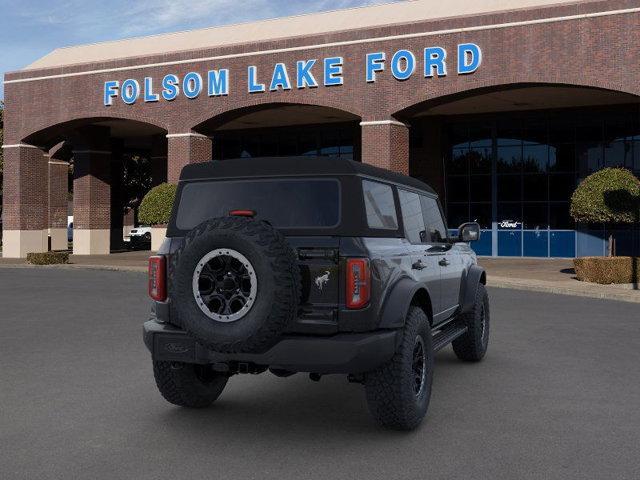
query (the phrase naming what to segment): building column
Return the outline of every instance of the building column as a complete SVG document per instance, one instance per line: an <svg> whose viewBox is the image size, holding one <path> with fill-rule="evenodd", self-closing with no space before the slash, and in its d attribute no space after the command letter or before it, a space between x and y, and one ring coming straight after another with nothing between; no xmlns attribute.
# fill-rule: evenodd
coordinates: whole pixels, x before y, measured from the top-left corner
<svg viewBox="0 0 640 480"><path fill-rule="evenodd" d="M110 250L120 250L124 248L123 229L124 211L124 207L122 198L123 194L123 180L124 172L123 151L122 142L112 141L112 153L110 167L110 227Z"/></svg>
<svg viewBox="0 0 640 480"><path fill-rule="evenodd" d="M39 253L48 251L48 162L48 157L39 147L25 144L3 145L4 166L3 177L3 239L2 256L6 258L24 258L29 253Z"/></svg>
<svg viewBox="0 0 640 480"><path fill-rule="evenodd" d="M362 139L361 152L362 162L378 167L383 168L407 175L409 174L409 131L408 126L395 120L383 120L381 121L364 121L360 123Z"/></svg>
<svg viewBox="0 0 640 480"><path fill-rule="evenodd" d="M51 250L68 250L67 222L68 186L68 181L69 163L53 158L49 158L48 165L48 178L49 218L48 223L51 242L50 246Z"/></svg>
<svg viewBox="0 0 640 480"><path fill-rule="evenodd" d="M73 200L74 225L73 236L73 253L79 255L110 254L111 216L111 171L112 151L110 139L110 128L91 126L79 129L73 133L71 140L74 147L73 154L74 169L73 176L73 187L74 191Z"/></svg>
<svg viewBox="0 0 640 480"><path fill-rule="evenodd" d="M176 184L178 182L182 168L189 164L206 162L212 160L212 148L213 146L211 138L194 132L184 133L170 134L166 135L168 142L168 163L167 182Z"/></svg>
<svg viewBox="0 0 640 480"><path fill-rule="evenodd" d="M152 138L152 143L150 160L151 164L151 175L152 187L159 185L159 184L167 182L167 157L168 139L163 135L157 135Z"/></svg>

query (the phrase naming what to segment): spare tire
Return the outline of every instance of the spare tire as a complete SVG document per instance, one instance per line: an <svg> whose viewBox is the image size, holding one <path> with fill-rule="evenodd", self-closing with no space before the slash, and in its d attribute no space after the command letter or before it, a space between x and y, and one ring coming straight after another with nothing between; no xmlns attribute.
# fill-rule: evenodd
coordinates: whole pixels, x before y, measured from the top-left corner
<svg viewBox="0 0 640 480"><path fill-rule="evenodd" d="M227 353L248 352L263 352L275 343L283 330L296 316L300 295L300 273L294 252L282 234L267 223L244 217L225 217L209 220L199 225L187 235L181 248L174 254L171 268L172 287L171 297L183 328L204 345L215 351Z"/></svg>

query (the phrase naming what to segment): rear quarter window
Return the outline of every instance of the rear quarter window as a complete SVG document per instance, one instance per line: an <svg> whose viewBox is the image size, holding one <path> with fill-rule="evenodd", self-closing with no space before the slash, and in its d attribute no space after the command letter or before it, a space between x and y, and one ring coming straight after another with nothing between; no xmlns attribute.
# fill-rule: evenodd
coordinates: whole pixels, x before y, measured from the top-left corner
<svg viewBox="0 0 640 480"><path fill-rule="evenodd" d="M368 227L373 229L398 230L398 225L395 202L392 188L388 185L374 181L362 180L362 186Z"/></svg>

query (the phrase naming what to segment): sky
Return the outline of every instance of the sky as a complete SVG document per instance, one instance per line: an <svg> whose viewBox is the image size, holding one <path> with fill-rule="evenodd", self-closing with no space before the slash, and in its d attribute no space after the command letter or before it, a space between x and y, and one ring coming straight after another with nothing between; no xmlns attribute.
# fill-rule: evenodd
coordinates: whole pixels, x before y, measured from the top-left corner
<svg viewBox="0 0 640 480"><path fill-rule="evenodd" d="M384 3L395 0L207 0L112 0L108 2L93 0L68 0L64 1L42 0L0 0L0 75L23 68L56 48L161 33L194 29L299 14ZM0 99L4 99L4 88L0 83Z"/></svg>

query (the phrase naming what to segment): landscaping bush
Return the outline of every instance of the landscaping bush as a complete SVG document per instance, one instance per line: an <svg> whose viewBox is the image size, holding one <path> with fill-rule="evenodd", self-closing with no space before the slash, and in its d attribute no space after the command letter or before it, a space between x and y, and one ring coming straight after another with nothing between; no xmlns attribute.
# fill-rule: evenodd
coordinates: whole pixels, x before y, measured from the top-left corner
<svg viewBox="0 0 640 480"><path fill-rule="evenodd" d="M582 181L573 194L571 200L571 215L576 222L591 223L633 223L638 221L638 211L640 207L640 180L633 175L630 171L622 168L606 168L592 174Z"/></svg>
<svg viewBox="0 0 640 480"><path fill-rule="evenodd" d="M139 221L143 224L150 225L166 225L169 221L176 193L176 185L164 183L153 188L145 195L140 205L138 217Z"/></svg>
<svg viewBox="0 0 640 480"><path fill-rule="evenodd" d="M51 252L35 253L27 253L27 262L34 265L46 265L61 264L65 264L69 263L69 252L61 252L49 251Z"/></svg>
<svg viewBox="0 0 640 480"><path fill-rule="evenodd" d="M574 266L578 280L602 284L627 284L640 282L640 258L636 257L584 257L574 259Z"/></svg>
<svg viewBox="0 0 640 480"><path fill-rule="evenodd" d="M579 223L624 224L637 224L640 220L640 180L628 170L623 168L606 168L590 175L582 181L572 195L570 213L574 220ZM615 240L611 234L608 240L608 256L615 256Z"/></svg>

